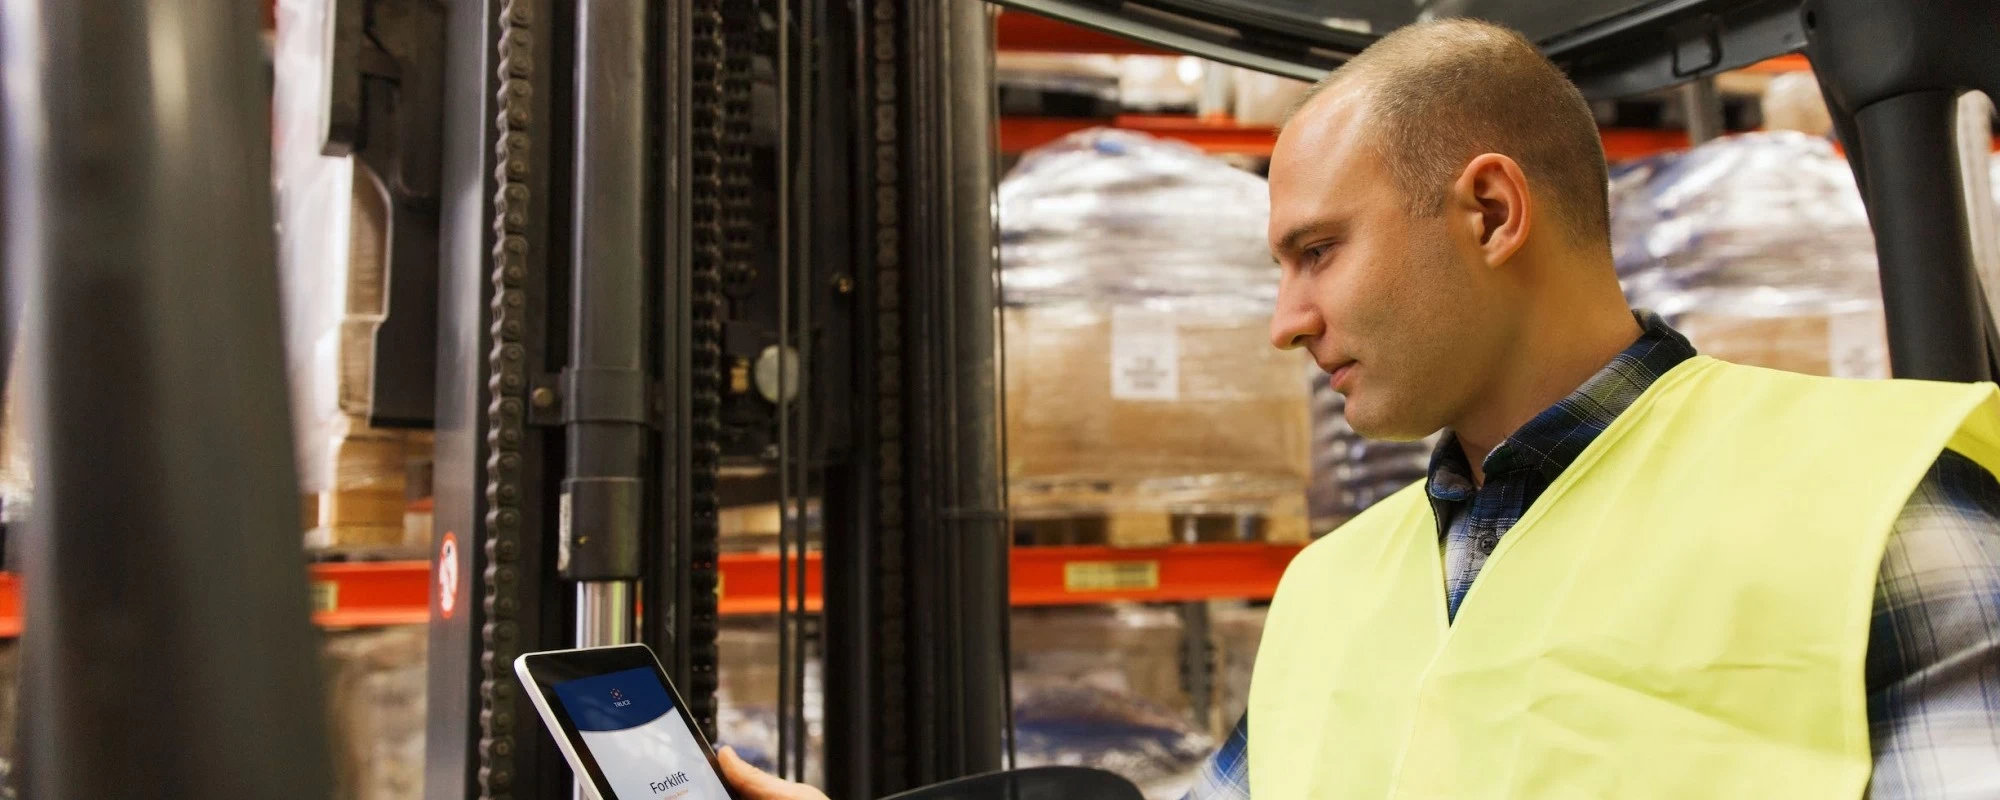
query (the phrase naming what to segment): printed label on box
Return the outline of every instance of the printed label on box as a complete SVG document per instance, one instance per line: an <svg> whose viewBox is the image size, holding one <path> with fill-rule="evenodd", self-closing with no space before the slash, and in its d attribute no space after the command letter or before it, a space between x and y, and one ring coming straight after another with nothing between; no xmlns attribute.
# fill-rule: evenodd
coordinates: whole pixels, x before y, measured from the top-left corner
<svg viewBox="0 0 2000 800"><path fill-rule="evenodd" d="M1064 565L1064 589L1069 592L1093 592L1155 590L1159 588L1159 562L1150 560L1140 561L1085 561L1069 562Z"/></svg>
<svg viewBox="0 0 2000 800"><path fill-rule="evenodd" d="M1114 400L1175 401L1179 395L1179 356L1177 323L1171 315L1137 308L1115 308L1112 316L1111 395Z"/></svg>

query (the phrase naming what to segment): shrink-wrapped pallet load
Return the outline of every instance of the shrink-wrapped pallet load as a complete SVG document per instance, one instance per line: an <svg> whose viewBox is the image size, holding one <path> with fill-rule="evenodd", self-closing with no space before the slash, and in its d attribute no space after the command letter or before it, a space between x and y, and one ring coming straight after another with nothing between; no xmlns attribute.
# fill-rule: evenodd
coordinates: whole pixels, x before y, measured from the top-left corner
<svg viewBox="0 0 2000 800"><path fill-rule="evenodd" d="M1096 130L1077 134L1026 155L1000 188L1008 466L1012 505L1019 520L1102 515L1105 538L1115 544L1157 544L1209 530L1212 519L1246 519L1237 536L1271 539L1302 539L1308 420L1296 373L1302 356L1272 349L1266 332L1277 279L1264 241L1268 202L1263 180L1182 145L1124 131Z"/></svg>

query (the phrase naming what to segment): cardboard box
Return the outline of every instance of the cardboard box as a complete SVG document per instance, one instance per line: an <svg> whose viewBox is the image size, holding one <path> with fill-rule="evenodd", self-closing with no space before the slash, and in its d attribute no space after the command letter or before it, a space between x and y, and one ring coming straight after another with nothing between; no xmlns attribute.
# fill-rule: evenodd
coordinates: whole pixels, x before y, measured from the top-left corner
<svg viewBox="0 0 2000 800"><path fill-rule="evenodd" d="M1127 510L1175 511L1204 504L1264 504L1304 493L1308 447L1307 399L1297 380L1298 354L1277 351L1268 344L1266 317L1237 308L1211 309L1192 304L1170 309L1065 305L1006 309L1006 445L1012 505L1019 511L1088 505L1093 494L1104 496L1100 504Z"/></svg>
<svg viewBox="0 0 2000 800"><path fill-rule="evenodd" d="M1687 312L1673 322L1700 353L1730 362L1814 375L1863 378L1887 378L1889 373L1886 333L1880 311L1845 314L1805 314L1790 316L1748 317L1705 312Z"/></svg>

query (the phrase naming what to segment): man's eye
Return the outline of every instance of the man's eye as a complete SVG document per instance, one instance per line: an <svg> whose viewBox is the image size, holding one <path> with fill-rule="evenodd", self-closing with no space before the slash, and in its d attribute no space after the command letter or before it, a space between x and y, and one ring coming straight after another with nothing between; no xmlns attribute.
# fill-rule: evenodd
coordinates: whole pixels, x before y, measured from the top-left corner
<svg viewBox="0 0 2000 800"><path fill-rule="evenodd" d="M1331 249L1329 245L1316 245L1304 249L1301 254L1303 265L1309 267L1317 266Z"/></svg>

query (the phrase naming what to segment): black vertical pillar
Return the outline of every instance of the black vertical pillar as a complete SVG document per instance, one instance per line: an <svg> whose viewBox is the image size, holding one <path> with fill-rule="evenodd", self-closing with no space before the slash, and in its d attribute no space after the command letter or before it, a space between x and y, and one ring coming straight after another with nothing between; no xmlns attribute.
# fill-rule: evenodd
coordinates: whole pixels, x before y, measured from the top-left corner
<svg viewBox="0 0 2000 800"><path fill-rule="evenodd" d="M28 307L26 395L36 442L37 501L26 539L27 624L22 702L33 727L23 734L25 795L39 798L328 796L331 778L323 732L316 639L309 622L283 369L270 185L268 82L261 67L257 9L235 0L48 0L8 3L5 16L8 273Z"/></svg>
<svg viewBox="0 0 2000 800"><path fill-rule="evenodd" d="M485 323L487 272L485 251L491 246L487 149L492 81L489 57L495 13L492 2L455 2L449 7L446 34L446 91L444 95L439 266L438 348L434 453L435 532L440 544L432 558L426 706L425 797L431 800L460 800L477 794L479 689L480 572L487 561L479 550L478 525L485 508L479 478L484 459L484 359L490 340Z"/></svg>
<svg viewBox="0 0 2000 800"><path fill-rule="evenodd" d="M1973 88L2000 95L2000 54L1989 34L2000 27L2000 5L1984 0L1939 0L1923 3L1879 2L1875 0L1806 0L1799 9L1812 60L1863 193L1876 236L1894 372L1899 377L1968 381L1997 378L1994 327L1975 274L1952 126L1956 96Z"/></svg>
<svg viewBox="0 0 2000 800"><path fill-rule="evenodd" d="M569 239L568 114L574 83L569 60L573 29L565 0L469 0L449 3L441 203L437 404L435 451L436 516L429 646L425 794L431 800L568 796L569 772L512 672L512 660L522 652L568 646L574 596L558 582L554 533L562 452L554 368L561 363L566 330Z"/></svg>
<svg viewBox="0 0 2000 800"><path fill-rule="evenodd" d="M1888 315L1891 359L1897 376L1950 380L1990 380L1986 317L1982 289L1975 271L1954 129L1957 92L1933 90L1894 95L1868 105L1853 113L1862 163L1869 165L1864 193L1876 239L1885 309Z"/></svg>
<svg viewBox="0 0 2000 800"><path fill-rule="evenodd" d="M991 204L993 158L988 8L981 3L873 0L856 6L850 52L858 116L852 152L854 191L855 347L849 457L829 474L826 605L828 705L827 763L831 790L842 796L874 796L999 767L1006 724L1005 688L1006 548L1000 479Z"/></svg>
<svg viewBox="0 0 2000 800"><path fill-rule="evenodd" d="M879 107L862 92L873 80L861 67L875 57L862 42L872 33L863 14L840 4L811 2L822 47L813 48L811 61L819 70L815 153L820 154L808 179L816 210L814 239L821 243L827 282L835 284L835 300L828 309L828 330L833 333L820 369L821 425L829 434L829 466L824 477L823 598L826 789L832 797L878 797L888 790L882 776L885 713L880 676L878 540L880 433L875 365L879 327L873 323L877 295L871 293L880 217L874 215L872 180L877 149L869 122Z"/></svg>
<svg viewBox="0 0 2000 800"><path fill-rule="evenodd" d="M953 612L940 643L948 649L949 703L940 711L950 748L942 755L939 778L988 772L1000 767L1009 710L1004 701L1009 657L1002 647L1009 618L1008 552L1000 454L997 252L992 212L995 154L990 10L984 3L943 3L917 34L934 42L935 119L920 122L918 132L935 132L932 172L937 216L929 221L939 246L924 265L925 280L916 281L937 313L938 328L920 341L933 342L934 388L941 403L918 402L947 413L931 417L929 430L945 492L934 496L928 516L936 539L945 545L938 574L951 580L938 586L940 606Z"/></svg>
<svg viewBox="0 0 2000 800"><path fill-rule="evenodd" d="M588 602L578 622L579 647L632 642L630 584L640 577L643 457L650 440L646 356L650 213L648 201L648 37L646 0L581 0L578 4L575 137L576 148L569 365L564 374L563 410L567 444L559 570L564 579L583 583L584 596L609 595L602 604Z"/></svg>

